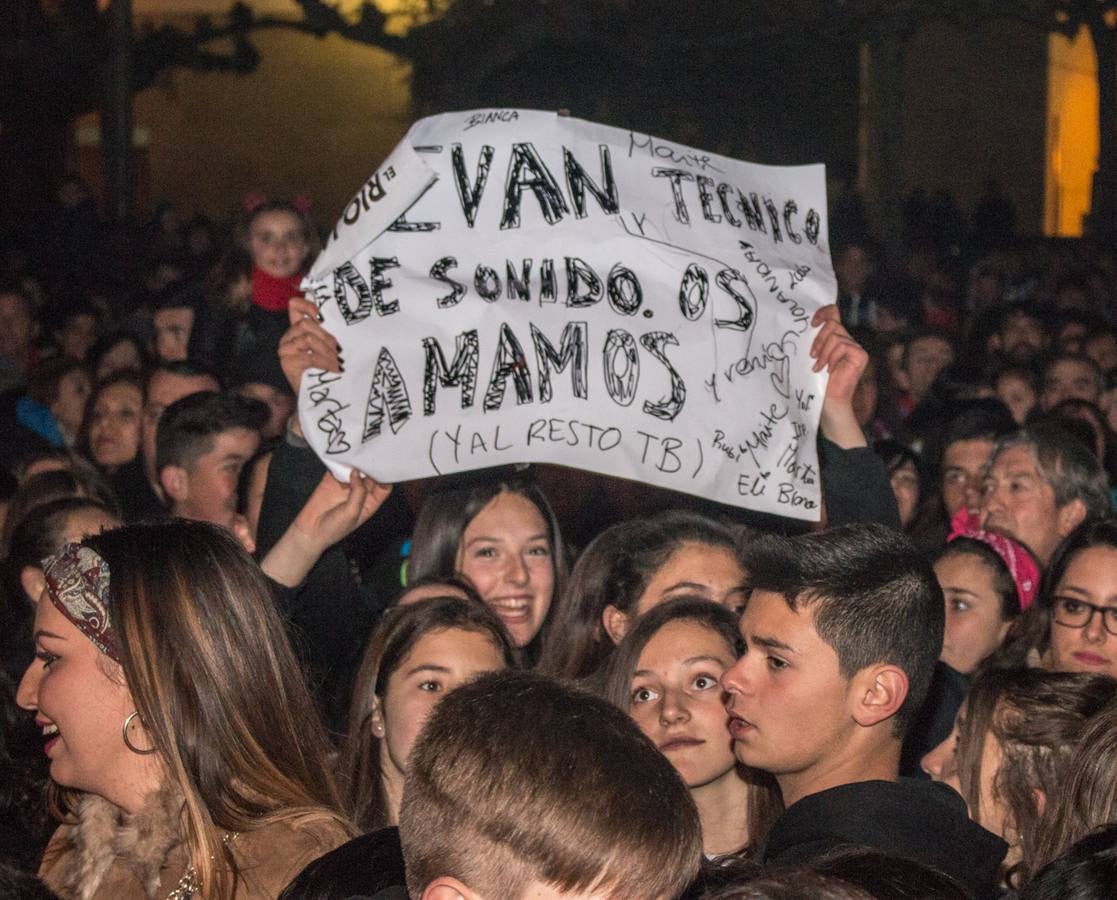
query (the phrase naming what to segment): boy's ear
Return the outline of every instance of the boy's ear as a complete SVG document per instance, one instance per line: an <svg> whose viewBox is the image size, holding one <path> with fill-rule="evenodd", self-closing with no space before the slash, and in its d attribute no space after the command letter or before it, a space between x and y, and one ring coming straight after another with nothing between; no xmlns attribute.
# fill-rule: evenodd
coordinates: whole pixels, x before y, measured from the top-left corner
<svg viewBox="0 0 1117 900"><path fill-rule="evenodd" d="M181 502L188 497L188 477L185 469L176 465L166 465L159 471L159 480L167 497L176 502Z"/></svg>
<svg viewBox="0 0 1117 900"><path fill-rule="evenodd" d="M611 604L604 608L602 615L602 625L614 645L619 644L627 632L629 625L629 616Z"/></svg>
<svg viewBox="0 0 1117 900"><path fill-rule="evenodd" d="M449 876L440 876L426 886L421 896L421 900L485 900L457 879Z"/></svg>
<svg viewBox="0 0 1117 900"><path fill-rule="evenodd" d="M909 682L906 673L897 666L883 663L866 667L854 676L852 686L853 718L862 727L871 727L892 717L897 713L908 696Z"/></svg>

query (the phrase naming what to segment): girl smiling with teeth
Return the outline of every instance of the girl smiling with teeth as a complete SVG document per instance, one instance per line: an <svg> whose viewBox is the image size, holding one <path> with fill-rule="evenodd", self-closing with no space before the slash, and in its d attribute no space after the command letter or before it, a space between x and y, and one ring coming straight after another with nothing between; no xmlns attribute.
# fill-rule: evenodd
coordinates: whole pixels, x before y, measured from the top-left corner
<svg viewBox="0 0 1117 900"><path fill-rule="evenodd" d="M408 571L409 582L426 577L464 576L506 627L517 647L528 649L528 656L534 656L550 614L553 599L566 570L565 554L557 521L539 487L520 476L502 480L493 480L445 490L431 496L424 505L416 525Z"/></svg>

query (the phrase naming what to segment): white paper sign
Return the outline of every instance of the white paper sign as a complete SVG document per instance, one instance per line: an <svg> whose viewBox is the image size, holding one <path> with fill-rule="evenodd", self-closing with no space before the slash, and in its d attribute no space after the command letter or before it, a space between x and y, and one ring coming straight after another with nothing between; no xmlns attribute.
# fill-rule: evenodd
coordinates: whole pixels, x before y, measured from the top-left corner
<svg viewBox="0 0 1117 900"><path fill-rule="evenodd" d="M828 250L824 167L771 167L744 163L637 133L537 111L487 110L440 115L419 121L349 205L303 286L314 296L345 360L345 373L307 372L299 401L302 430L332 471L345 479L353 466L386 483L517 462L549 462L636 480L740 506L808 520L819 519L820 494L815 438L826 376L810 372L811 315L837 293Z"/></svg>

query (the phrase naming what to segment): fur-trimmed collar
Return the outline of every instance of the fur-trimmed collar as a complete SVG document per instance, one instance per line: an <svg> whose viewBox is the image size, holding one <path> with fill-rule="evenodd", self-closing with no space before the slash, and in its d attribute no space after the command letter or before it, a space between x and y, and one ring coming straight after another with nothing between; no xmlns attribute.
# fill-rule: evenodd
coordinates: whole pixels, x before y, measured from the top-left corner
<svg viewBox="0 0 1117 900"><path fill-rule="evenodd" d="M79 801L76 824L69 830L67 844L60 848L57 860L64 875L56 889L62 897L90 900L96 893L110 867L118 858L136 873L148 898L160 897L160 873L172 850L182 841L181 822L184 801L180 793L171 786L165 786L149 798L142 809L134 814L122 813L118 807L95 795L87 794Z"/></svg>

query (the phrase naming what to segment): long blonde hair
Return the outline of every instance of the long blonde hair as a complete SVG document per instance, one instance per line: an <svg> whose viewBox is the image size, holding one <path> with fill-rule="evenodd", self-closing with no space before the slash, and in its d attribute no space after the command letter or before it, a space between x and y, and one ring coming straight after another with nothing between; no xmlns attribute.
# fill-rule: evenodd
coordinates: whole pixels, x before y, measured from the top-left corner
<svg viewBox="0 0 1117 900"><path fill-rule="evenodd" d="M181 826L189 857L205 897L232 897L238 873L223 837L230 832L248 832L274 822L315 813L350 830L328 763L329 744L265 580L255 563L224 530L202 522L176 521L131 525L90 537L83 541L109 564L109 607L120 647L120 663L139 714L170 779L184 797Z"/></svg>

